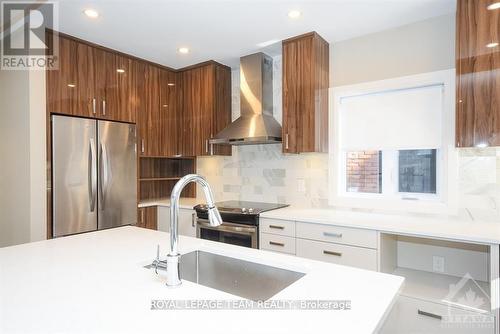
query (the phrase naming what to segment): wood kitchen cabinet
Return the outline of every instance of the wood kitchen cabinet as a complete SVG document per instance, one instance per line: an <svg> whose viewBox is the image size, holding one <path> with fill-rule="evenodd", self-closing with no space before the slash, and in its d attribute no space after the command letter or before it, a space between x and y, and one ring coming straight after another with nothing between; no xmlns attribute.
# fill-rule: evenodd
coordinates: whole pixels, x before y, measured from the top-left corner
<svg viewBox="0 0 500 334"><path fill-rule="evenodd" d="M47 71L47 104L48 112L54 113L135 123L136 115L136 104L135 79L131 59L60 34L58 35L59 46L58 69ZM54 36L52 32L47 32L49 44L53 48Z"/></svg>
<svg viewBox="0 0 500 334"><path fill-rule="evenodd" d="M157 230L157 209L156 205L151 207L138 208L138 215L137 226L139 227Z"/></svg>
<svg viewBox="0 0 500 334"><path fill-rule="evenodd" d="M282 45L283 59L283 127L283 153L328 152L328 99L329 77L329 45L318 33L313 32L285 40Z"/></svg>
<svg viewBox="0 0 500 334"><path fill-rule="evenodd" d="M78 43L70 39L59 37L59 60L57 69L47 70L46 80L47 86L47 107L50 112L69 115L86 116L91 117L92 113L89 109L81 108L81 104L79 98L81 88L78 79L79 71L77 59L78 49ZM49 33L47 37L48 44L50 48L54 47L54 42L53 35Z"/></svg>
<svg viewBox="0 0 500 334"><path fill-rule="evenodd" d="M231 120L231 75L230 68L215 62L208 63L181 71L179 79L181 84L180 101L180 119L182 132L181 137L180 154L188 156L223 155L231 155L231 146L212 145L208 142L215 134L229 124Z"/></svg>
<svg viewBox="0 0 500 334"><path fill-rule="evenodd" d="M457 5L456 62L457 79L456 132L456 147L489 146L500 146L500 45L500 9L489 10L488 6L496 1L490 0L458 0Z"/></svg>
<svg viewBox="0 0 500 334"><path fill-rule="evenodd" d="M178 129L180 125L178 119L176 86L177 84L176 73L162 68L141 62L136 62L136 73L137 105L139 140L140 156L174 157L179 155L179 142Z"/></svg>

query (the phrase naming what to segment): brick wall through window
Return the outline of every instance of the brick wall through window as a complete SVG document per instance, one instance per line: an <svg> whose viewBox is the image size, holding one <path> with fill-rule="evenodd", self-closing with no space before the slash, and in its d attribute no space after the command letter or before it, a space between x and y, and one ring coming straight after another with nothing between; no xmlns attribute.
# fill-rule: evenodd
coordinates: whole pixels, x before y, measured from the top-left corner
<svg viewBox="0 0 500 334"><path fill-rule="evenodd" d="M381 163L382 151L358 151L356 152L347 152L346 167L346 190L349 192L380 193L382 192L381 174Z"/></svg>

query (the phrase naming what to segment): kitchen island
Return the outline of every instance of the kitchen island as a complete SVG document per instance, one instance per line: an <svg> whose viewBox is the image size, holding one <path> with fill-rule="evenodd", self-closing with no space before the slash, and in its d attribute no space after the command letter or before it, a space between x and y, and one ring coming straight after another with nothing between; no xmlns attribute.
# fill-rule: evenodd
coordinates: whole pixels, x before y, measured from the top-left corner
<svg viewBox="0 0 500 334"><path fill-rule="evenodd" d="M195 249L304 273L304 276L272 297L272 301L328 300L350 301L350 309L309 310L247 309L225 310L216 309L152 310L153 300L200 300L237 301L243 298L187 281L177 288L167 288L163 277L144 267L155 258L157 244L161 246L162 254L166 254L169 243L169 233L128 226L10 247L0 249L0 333L147 333L155 331L179 333L372 333L379 329L395 301L404 281L401 277L259 250L246 248L181 236L179 242L179 249L182 255Z"/></svg>

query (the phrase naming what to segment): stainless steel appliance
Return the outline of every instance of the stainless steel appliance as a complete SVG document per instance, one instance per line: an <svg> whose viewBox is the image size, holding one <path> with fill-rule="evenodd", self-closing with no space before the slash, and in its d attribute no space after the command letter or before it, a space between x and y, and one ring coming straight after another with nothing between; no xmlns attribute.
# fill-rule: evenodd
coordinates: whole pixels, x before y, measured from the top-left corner
<svg viewBox="0 0 500 334"><path fill-rule="evenodd" d="M210 141L211 144L245 145L266 144L278 144L282 142L282 127L276 120L273 115L273 62L272 58L261 52L241 57L240 60L240 106L241 116L217 134Z"/></svg>
<svg viewBox="0 0 500 334"><path fill-rule="evenodd" d="M136 132L135 125L122 123L64 116L52 115L52 156L53 236L55 237L137 223L136 148Z"/></svg>
<svg viewBox="0 0 500 334"><path fill-rule="evenodd" d="M215 203L221 215L223 222L220 226L210 226L207 211L207 205L201 204L194 207L197 215L197 238L210 240L253 248L259 248L259 227L259 215L263 212L281 208L289 206L285 204L238 201L226 201Z"/></svg>

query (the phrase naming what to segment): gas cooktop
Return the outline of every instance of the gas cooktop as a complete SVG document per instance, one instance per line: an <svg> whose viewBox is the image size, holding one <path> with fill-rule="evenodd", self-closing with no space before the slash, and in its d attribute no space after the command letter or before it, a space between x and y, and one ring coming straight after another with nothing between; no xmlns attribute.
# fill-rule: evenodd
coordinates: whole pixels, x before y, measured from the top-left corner
<svg viewBox="0 0 500 334"><path fill-rule="evenodd" d="M224 213L247 214L258 215L263 212L281 208L289 206L287 204L273 203L252 202L246 201L224 201L220 202L215 203L220 212ZM197 211L206 211L208 207L204 204L199 204L193 208Z"/></svg>

